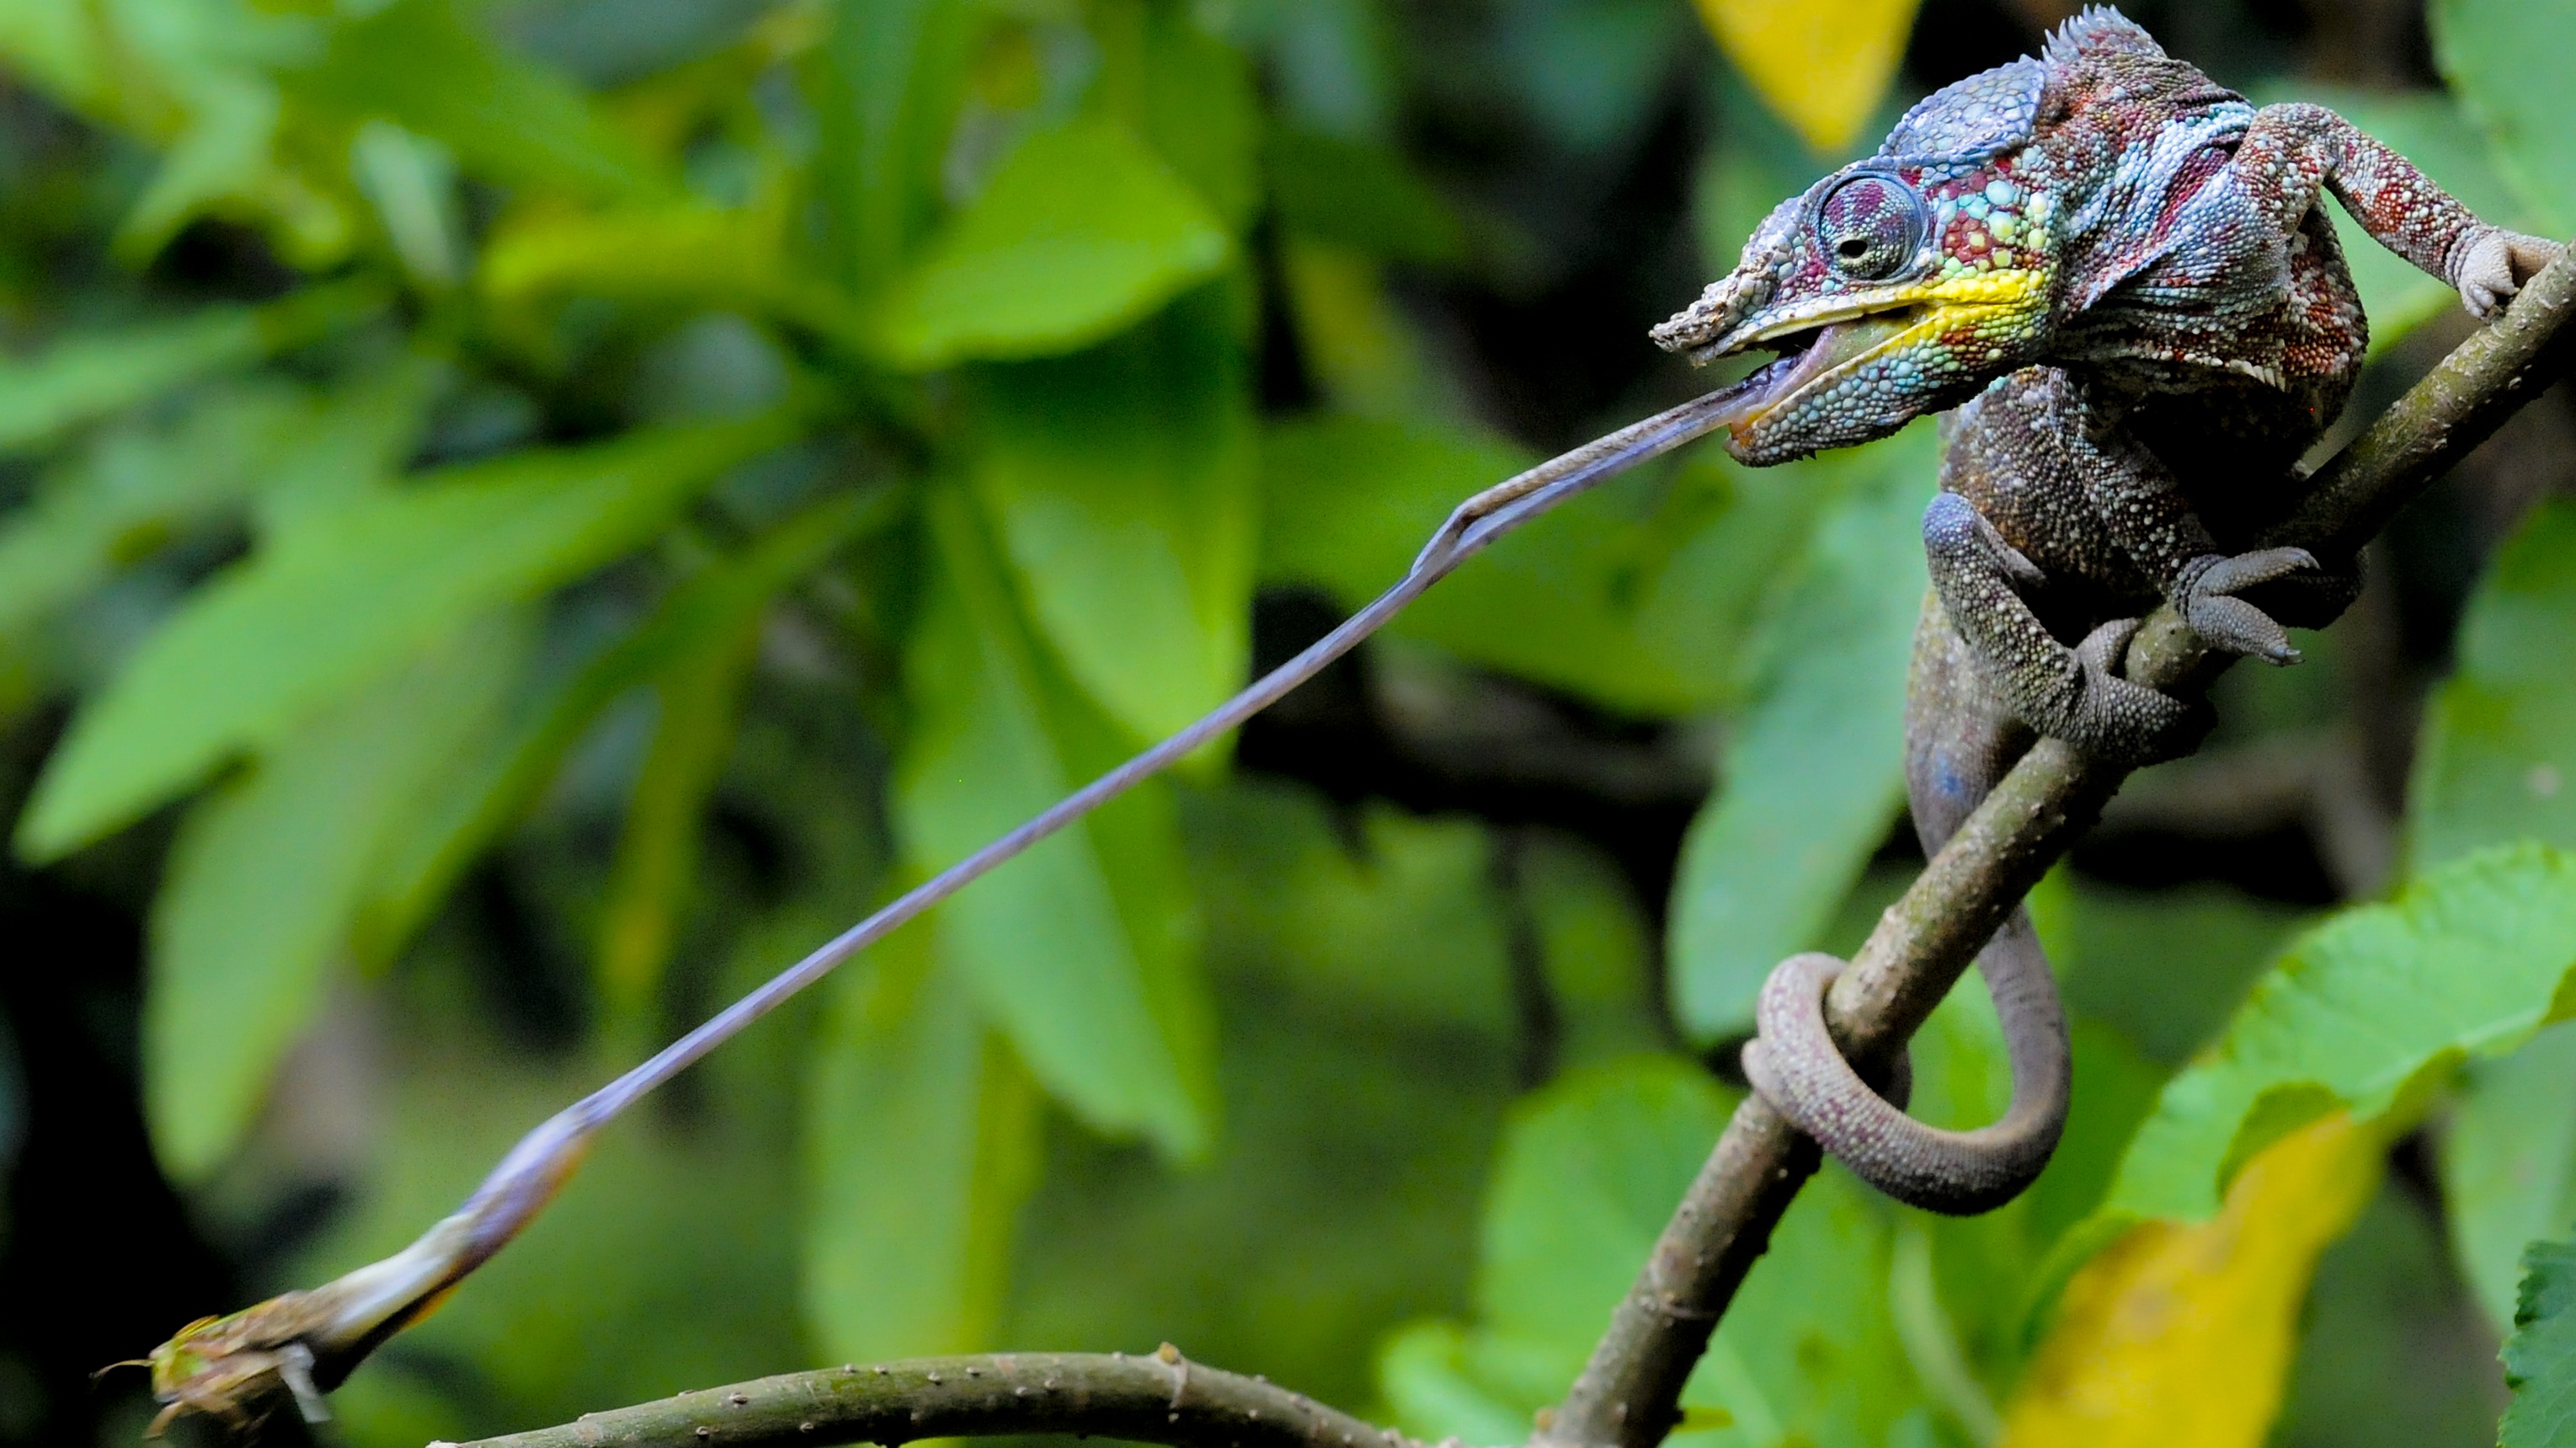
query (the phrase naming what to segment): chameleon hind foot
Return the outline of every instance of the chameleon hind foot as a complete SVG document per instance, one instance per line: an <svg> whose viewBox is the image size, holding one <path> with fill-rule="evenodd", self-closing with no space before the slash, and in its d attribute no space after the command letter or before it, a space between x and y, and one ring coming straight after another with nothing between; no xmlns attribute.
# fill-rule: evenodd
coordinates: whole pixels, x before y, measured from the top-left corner
<svg viewBox="0 0 2576 1448"><path fill-rule="evenodd" d="M2319 561L2304 548L2279 547L2232 555L2205 554L2186 565L2172 589L2174 604L2186 623L2212 647L2229 653L2255 657L2280 666L2297 663L2302 658L2280 623L2260 608L2235 595L2241 591L2296 575L2320 573Z"/></svg>
<svg viewBox="0 0 2576 1448"><path fill-rule="evenodd" d="M2064 1017L2046 961L2024 914L2017 912L1978 962L2003 1024L2011 1060L2012 1104L1997 1122L1965 1132L1931 1127L1904 1114L1904 1067L1888 1097L1873 1091L1843 1057L1828 1033L1822 1013L1823 993L1845 966L1830 954L1806 953L1782 961L1765 982L1757 1008L1758 1037L1743 1049L1743 1067L1758 1094L1865 1182L1910 1205L1950 1215L1974 1215L2000 1206L2022 1192L2044 1170L2065 1123L2071 1087L2071 1059Z"/></svg>
<svg viewBox="0 0 2576 1448"><path fill-rule="evenodd" d="M2037 732L2068 741L2090 755L2135 767L2187 755L2195 749L2213 721L2209 709L2128 679L2117 673L2129 642L2143 624L2143 618L2123 618L2101 623L2072 649L2064 649L2043 686L2016 691L2016 711Z"/></svg>

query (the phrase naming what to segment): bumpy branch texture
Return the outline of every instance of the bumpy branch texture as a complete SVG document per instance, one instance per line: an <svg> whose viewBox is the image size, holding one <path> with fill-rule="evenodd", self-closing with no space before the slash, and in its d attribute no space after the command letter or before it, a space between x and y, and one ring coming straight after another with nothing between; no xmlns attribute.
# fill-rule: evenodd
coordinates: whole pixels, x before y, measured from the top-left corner
<svg viewBox="0 0 2576 1448"><path fill-rule="evenodd" d="M587 1416L572 1424L469 1444L467 1448L689 1448L711 1445L897 1443L942 1436L1064 1432L1200 1448L1422 1448L1412 1441L1264 1381L1189 1363L1168 1348L1154 1356L1010 1354L930 1359L784 1375ZM1543 1416L1536 1442L1566 1448L1654 1448L1678 1419L1679 1395L1734 1291L1766 1247L1772 1230L1820 1159L1815 1146L1755 1096L1740 1107L1680 1204L1563 1406ZM2047 739L2025 756L1885 916L1827 996L1827 1020L1845 1053L1865 1070L1899 1051L2018 902L2096 816L2125 775ZM2561 257L2534 279L2504 318L2467 341L2319 473L2307 505L2264 544L2296 543L2327 557L2349 557L2397 511L2576 361L2576 335L2558 336L2576 301L2576 260ZM2124 662L2127 676L2170 692L2197 693L2224 667L2166 608L2137 633Z"/></svg>
<svg viewBox="0 0 2576 1448"><path fill-rule="evenodd" d="M1653 1448L1677 1419L1680 1392L1726 1306L1819 1157L1815 1147L1758 1097L1746 1099L1688 1191L1576 1384L1539 1433L1541 1443L1592 1448ZM2058 740L2043 740L2022 759L1884 917L1826 996L1827 1021L1846 1056L1865 1071L1900 1051L2011 911L2097 815L2126 772L2089 760ZM2308 502L2264 544L2298 544L2328 558L2350 558L2407 501L2449 469L2576 360L2576 337L2559 334L2576 301L2576 260L2564 254L2537 275L2505 316L2464 343L2319 473ZM2123 666L2128 677L2169 692L2197 695L2229 661L2209 654L2167 606L2133 638Z"/></svg>
<svg viewBox="0 0 2576 1448"><path fill-rule="evenodd" d="M1167 1345L1157 1354L1007 1354L929 1358L788 1374L585 1416L574 1423L485 1441L465 1448L688 1448L842 1444L863 1441L890 1445L943 1436L1066 1433L1202 1448L1417 1448L1421 1445L1268 1382L1192 1363Z"/></svg>

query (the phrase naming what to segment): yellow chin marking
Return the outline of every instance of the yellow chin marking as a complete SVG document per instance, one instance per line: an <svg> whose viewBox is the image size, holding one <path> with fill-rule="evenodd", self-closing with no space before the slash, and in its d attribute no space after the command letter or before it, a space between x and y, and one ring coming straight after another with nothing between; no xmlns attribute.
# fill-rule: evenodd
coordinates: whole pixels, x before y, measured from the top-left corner
<svg viewBox="0 0 2576 1448"><path fill-rule="evenodd" d="M1966 314L1996 308L2015 316L2044 309L2048 278L2041 270L2016 268L2003 270L1971 271L1815 302L1787 311L1726 346L1729 352L1808 329L1911 308L1962 309L1957 321L1971 320Z"/></svg>
<svg viewBox="0 0 2576 1448"><path fill-rule="evenodd" d="M1784 318L1764 328L1752 341L1823 327L1833 327L1812 345L1794 385L1746 410L1728 425L1737 442L1747 442L1766 417L1815 396L1882 356L1947 337L1971 344L1980 333L2002 344L2026 331L2045 303L2046 276L2036 271L1964 273L1840 301L1838 305Z"/></svg>

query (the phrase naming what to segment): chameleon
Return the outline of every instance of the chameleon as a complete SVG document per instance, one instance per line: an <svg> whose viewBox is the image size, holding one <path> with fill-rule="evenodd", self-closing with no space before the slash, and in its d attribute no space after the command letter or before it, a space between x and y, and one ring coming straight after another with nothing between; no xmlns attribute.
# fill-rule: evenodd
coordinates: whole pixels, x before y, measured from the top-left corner
<svg viewBox="0 0 2576 1448"><path fill-rule="evenodd" d="M1697 364L1759 348L1777 355L1742 383L1724 421L1725 448L1741 462L1766 465L1884 437L1926 413L1942 413L1939 488L1921 523L1931 586L1918 624L1908 682L1904 768L1911 819L1928 857L2041 735L2130 767L2187 754L2210 724L2208 709L2119 677L2118 662L2146 612L2165 603L2212 649L2287 666L2300 658L2283 626L2323 626L2359 592L2355 561L2246 545L2302 498L2301 455L2337 417L2362 367L2368 327L2322 198L2330 193L2375 241L2456 288L2470 313L2489 319L2559 248L2482 222L2414 166L2330 110L2313 104L2249 105L2108 7L2090 7L2047 36L2040 52L1948 85L1902 115L1876 154L1838 169L1780 205L1755 229L1734 269L1650 335ZM2018 907L1977 961L2010 1045L2012 1098L2001 1119L1971 1131L1942 1131L1904 1115L1901 1060L1879 1094L1840 1056L1825 1029L1821 997L1843 963L1818 952L1789 957L1764 982L1742 1067L1761 1097L1861 1177L1899 1200L1949 1214L1984 1212L2020 1193L2046 1164L2065 1121L2072 1074L2065 1017L2026 907Z"/></svg>
<svg viewBox="0 0 2576 1448"><path fill-rule="evenodd" d="M2042 734L2132 762L2178 755L2196 743L2205 711L2117 677L2116 660L2144 609L2168 599L2213 644L2285 664L2296 658L2281 624L2324 623L2355 593L2354 572L2288 549L2230 551L2298 498L2297 456L2334 418L2358 373L2368 334L2319 194L2331 190L2375 237L2458 288L2472 313L2491 316L2557 248L2483 224L2403 160L2321 107L2250 108L2107 9L2092 9L2054 33L2041 54L1946 87L1904 115L1878 155L1835 172L1770 214L1733 270L1650 337L1701 362L1757 348L1779 355L1747 378L1606 435L1470 497L1443 523L1403 578L1327 636L1209 712L852 926L671 1045L530 1131L459 1208L397 1254L324 1284L186 1325L143 1360L163 1410L152 1431L191 1413L242 1425L289 1402L307 1419L376 1347L432 1311L544 1209L609 1122L778 1004L1014 856L1231 730L1343 655L1484 546L1607 478L1707 435L1755 466L1867 441L1946 409L1942 490L1924 518L1933 589L1918 632L1906 727L1909 805L1928 851L1953 832L2014 758ZM2013 1102L2000 1122L1971 1132L1939 1132L1902 1114L1902 1064L1882 1098L1836 1052L1821 1020L1821 993L1841 964L1818 953L1791 957L1766 982L1746 1074L1781 1112L1883 1191L1937 1211L1974 1212L2011 1198L2043 1167L2063 1123L2071 1077L2063 1014L2027 913L2016 913L1979 960L2012 1044Z"/></svg>

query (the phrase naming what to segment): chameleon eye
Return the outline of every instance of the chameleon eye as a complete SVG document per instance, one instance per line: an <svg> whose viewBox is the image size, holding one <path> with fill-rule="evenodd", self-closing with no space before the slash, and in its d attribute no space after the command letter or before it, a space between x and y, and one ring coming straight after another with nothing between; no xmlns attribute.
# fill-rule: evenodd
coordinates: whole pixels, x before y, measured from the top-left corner
<svg viewBox="0 0 2576 1448"><path fill-rule="evenodd" d="M1913 191L1889 176L1863 173L1848 178L1829 192L1817 210L1815 226L1820 247L1836 272L1855 279L1876 280L1892 276L1911 260L1923 242L1927 227L1922 204Z"/></svg>

